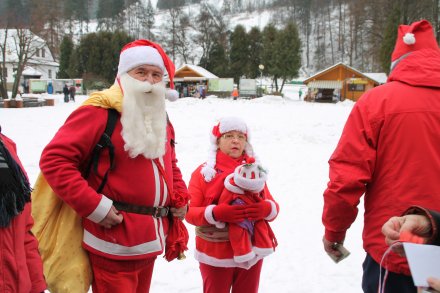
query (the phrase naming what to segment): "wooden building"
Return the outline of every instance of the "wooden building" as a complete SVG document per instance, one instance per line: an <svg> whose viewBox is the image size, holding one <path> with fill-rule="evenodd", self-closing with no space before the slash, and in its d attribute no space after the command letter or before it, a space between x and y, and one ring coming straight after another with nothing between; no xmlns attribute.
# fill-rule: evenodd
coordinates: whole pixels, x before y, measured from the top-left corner
<svg viewBox="0 0 440 293"><path fill-rule="evenodd" d="M304 100L320 102L330 102L343 101L346 99L357 101L364 92L374 87L386 82L386 73L363 73L349 66L342 63L338 63L304 80L304 84L306 84L308 88L308 92Z"/></svg>
<svg viewBox="0 0 440 293"><path fill-rule="evenodd" d="M218 79L218 77L212 73L205 69L199 66L187 64L185 64L175 71L174 80L175 88L179 93L180 97L199 97L204 98L206 94L209 79Z"/></svg>

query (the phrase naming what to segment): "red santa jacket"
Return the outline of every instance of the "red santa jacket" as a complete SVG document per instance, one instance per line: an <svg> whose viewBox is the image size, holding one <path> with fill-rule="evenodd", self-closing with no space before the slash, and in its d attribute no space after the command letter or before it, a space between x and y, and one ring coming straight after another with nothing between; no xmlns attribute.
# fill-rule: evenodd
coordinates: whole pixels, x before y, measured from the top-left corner
<svg viewBox="0 0 440 293"><path fill-rule="evenodd" d="M82 106L73 112L43 151L40 162L42 172L56 194L72 207L83 219L84 232L83 247L90 252L114 259L139 259L155 256L162 253L164 246L164 239L168 229L168 219L123 212L124 221L111 229L105 229L97 224L105 217L113 200L137 205L150 206L168 206L170 201L170 194L174 192L187 193L186 186L182 179L181 173L177 165L174 149L174 132L170 123L167 127L167 137L166 152L160 161L165 170L168 182L172 182L171 191L167 187L165 181L158 168L153 161L141 156L130 158L124 148L124 143L121 133L122 126L119 120L116 124L111 139L115 149L114 169L109 173L107 182L100 195L95 191L101 182L104 174L109 167L108 148L101 153L97 174L92 172L87 180L83 179L81 172L89 160L93 149L104 131L107 120L107 109L93 106Z"/></svg>
<svg viewBox="0 0 440 293"><path fill-rule="evenodd" d="M440 50L420 50L411 53L398 63L396 67L390 74L388 82L365 93L355 105L347 121L339 142L329 161L330 169L330 180L324 194L323 222L325 227L325 237L330 241L339 241L344 239L346 231L356 218L360 197L365 193L364 199L365 211L364 216L363 247L379 264L387 247L380 229L390 217L402 214L411 205L425 206L435 210L440 210ZM404 258L391 254L387 261L387 268L392 272L409 274L408 266Z"/></svg>
<svg viewBox="0 0 440 293"><path fill-rule="evenodd" d="M227 175L233 173L236 167L243 163L243 159L247 156L234 159L218 150L216 158L216 164L215 168L217 172L216 176L209 182L205 181L200 171L203 165L199 166L192 174L188 187L189 192L191 197L189 210L186 216L186 220L191 224L198 226L214 226L215 221L212 217L212 209L218 202L221 194L224 188L224 181ZM233 261L233 251L229 241L219 242L211 242L196 235L196 242L195 257L199 262L218 267L239 267L248 266L254 264L240 264ZM278 214L279 206L274 200L266 185L264 191L266 199L273 201L276 211L271 212L275 216L270 220L274 220Z"/></svg>
<svg viewBox="0 0 440 293"><path fill-rule="evenodd" d="M31 204L27 203L22 213L13 218L9 226L5 228L0 228L0 292L7 292L28 293L41 292L46 289L46 283L43 274L43 267L41 258L38 249L38 243L31 231L33 224L33 220L31 214ZM5 146L19 165L23 168L17 156L15 143L4 135L0 134Z"/></svg>

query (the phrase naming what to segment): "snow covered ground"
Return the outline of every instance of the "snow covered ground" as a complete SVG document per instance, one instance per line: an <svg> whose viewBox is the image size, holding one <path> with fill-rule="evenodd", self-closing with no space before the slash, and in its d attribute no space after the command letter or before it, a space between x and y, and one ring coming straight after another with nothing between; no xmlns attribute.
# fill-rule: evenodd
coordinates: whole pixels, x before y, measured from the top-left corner
<svg viewBox="0 0 440 293"><path fill-rule="evenodd" d="M346 119L353 105L351 101L335 104L306 103L298 100L298 92L296 88L286 89L285 98L270 96L252 100L235 100L209 97L204 100L186 98L167 104L168 111L176 131L176 151L185 181L188 182L192 171L206 159L209 141L209 132L213 122L217 118L228 115L239 115L246 121L252 130L251 141L257 154L270 173L268 183L270 190L280 205L281 210L279 216L272 226L279 243L278 251L265 259L260 284L260 293L279 292L312 293L316 292L351 293L362 292L361 288L362 262L365 256L361 239L363 207L360 208L359 217L347 233L346 246L351 252L351 256L337 265L324 252L322 245L323 228L321 218L323 202L322 195L328 180L328 160L337 143ZM79 106L86 96L78 96L75 103L63 103L61 95L57 95L54 107L7 109L0 108L0 124L4 133L16 141L20 157L30 177L31 182L35 182L39 170L38 161L42 150L72 110ZM188 224L190 235L189 249L186 260L168 263L161 257L156 262L151 292L202 292L198 264L192 257L194 246L194 228ZM93 123L92 116L89 123Z"/></svg>

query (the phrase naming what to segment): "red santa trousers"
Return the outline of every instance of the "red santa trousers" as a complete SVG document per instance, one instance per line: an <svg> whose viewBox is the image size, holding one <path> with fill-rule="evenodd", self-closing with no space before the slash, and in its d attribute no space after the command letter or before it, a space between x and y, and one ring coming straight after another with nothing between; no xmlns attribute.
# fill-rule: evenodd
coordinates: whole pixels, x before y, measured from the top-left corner
<svg viewBox="0 0 440 293"><path fill-rule="evenodd" d="M200 269L203 281L203 293L244 293L242 292L250 293L258 293L260 276L263 260L260 260L253 266L247 270L246 269L233 267L232 268L216 267L201 263L200 264Z"/></svg>
<svg viewBox="0 0 440 293"><path fill-rule="evenodd" d="M154 265L156 257L139 260L129 260L119 261L106 258L93 254L89 254L89 257L94 276L92 284L92 289L94 293L112 293L116 292L133 293L141 293L149 292Z"/></svg>

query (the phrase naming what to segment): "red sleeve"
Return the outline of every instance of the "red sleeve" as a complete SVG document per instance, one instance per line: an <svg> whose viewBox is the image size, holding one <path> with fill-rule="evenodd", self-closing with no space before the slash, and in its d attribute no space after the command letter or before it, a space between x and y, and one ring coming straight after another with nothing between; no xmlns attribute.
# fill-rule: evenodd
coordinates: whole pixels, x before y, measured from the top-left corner
<svg viewBox="0 0 440 293"><path fill-rule="evenodd" d="M370 182L375 167L376 159L376 152L377 134L371 126L368 120L368 109L361 98L354 107L348 118L344 128L339 142L329 161L329 174L330 180L327 188L324 193L324 205L322 219L325 229L325 236L327 240L336 242L344 239L346 231L354 221L358 212L357 206L360 201L360 197L366 192L366 184Z"/></svg>
<svg viewBox="0 0 440 293"><path fill-rule="evenodd" d="M206 183L203 177L200 172L201 166L193 172L190 180L188 188L191 198L190 203L190 207L186 216L186 220L187 222L196 226L203 226L210 225L206 220L204 215L206 207L204 202L205 196L204 196L206 189Z"/></svg>
<svg viewBox="0 0 440 293"><path fill-rule="evenodd" d="M34 235L32 234L31 229L33 225L33 221L30 210L30 203L28 203L23 213L26 217L25 244L24 242L26 256L26 260L32 286L31 292L42 292L47 288L43 273L43 266L42 262L41 257L38 250L38 242Z"/></svg>
<svg viewBox="0 0 440 293"><path fill-rule="evenodd" d="M97 207L101 200L102 196L95 191L81 175L80 168L88 161L94 147L104 131L107 120L107 110L103 108L99 108L91 106L83 106L74 111L67 119L63 126L59 129L52 140L45 148L40 159L40 168L47 181L57 195L72 207L77 213L83 217L88 217Z"/></svg>

